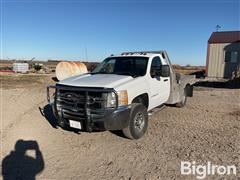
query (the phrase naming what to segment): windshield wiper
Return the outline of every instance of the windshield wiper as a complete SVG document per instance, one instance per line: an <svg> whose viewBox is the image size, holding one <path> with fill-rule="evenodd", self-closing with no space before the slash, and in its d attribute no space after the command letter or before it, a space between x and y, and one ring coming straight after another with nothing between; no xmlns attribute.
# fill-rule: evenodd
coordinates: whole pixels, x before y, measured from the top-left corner
<svg viewBox="0 0 240 180"><path fill-rule="evenodd" d="M92 75L97 74L109 74L105 72L91 72L90 74Z"/></svg>

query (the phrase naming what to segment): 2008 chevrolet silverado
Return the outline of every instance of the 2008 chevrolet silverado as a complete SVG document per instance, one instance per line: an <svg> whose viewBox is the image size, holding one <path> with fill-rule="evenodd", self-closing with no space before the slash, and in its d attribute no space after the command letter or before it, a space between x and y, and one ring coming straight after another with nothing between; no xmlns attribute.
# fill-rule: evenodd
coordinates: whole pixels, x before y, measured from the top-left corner
<svg viewBox="0 0 240 180"><path fill-rule="evenodd" d="M68 126L90 132L94 130L122 130L125 136L131 139L137 139L142 137L146 132L148 125L148 113L156 107L162 106L168 104L174 104L180 107L185 105L187 96L192 96L194 77L181 75L174 72L168 57L166 51L144 51L142 52L126 52L119 55L112 55L107 58L90 73L74 76L63 80L47 88L48 100L52 107L55 116L58 120L60 126L64 127ZM50 88L55 88L53 99L50 93Z"/></svg>

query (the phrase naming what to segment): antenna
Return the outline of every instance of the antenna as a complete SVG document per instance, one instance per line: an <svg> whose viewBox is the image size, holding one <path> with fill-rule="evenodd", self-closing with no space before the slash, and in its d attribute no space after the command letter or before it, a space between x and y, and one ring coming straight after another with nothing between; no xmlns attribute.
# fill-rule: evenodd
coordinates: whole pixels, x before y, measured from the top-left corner
<svg viewBox="0 0 240 180"><path fill-rule="evenodd" d="M216 31L217 33L221 27L220 25L216 25L215 27Z"/></svg>
<svg viewBox="0 0 240 180"><path fill-rule="evenodd" d="M87 62L88 60L88 56L87 47L85 45L85 56Z"/></svg>
<svg viewBox="0 0 240 180"><path fill-rule="evenodd" d="M34 60L36 58L34 57L28 61L30 61L30 62Z"/></svg>

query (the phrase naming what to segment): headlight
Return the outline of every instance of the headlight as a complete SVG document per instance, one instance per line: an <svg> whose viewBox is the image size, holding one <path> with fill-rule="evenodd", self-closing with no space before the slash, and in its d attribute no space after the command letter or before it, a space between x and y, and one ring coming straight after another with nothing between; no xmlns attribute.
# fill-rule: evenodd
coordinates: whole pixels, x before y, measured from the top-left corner
<svg viewBox="0 0 240 180"><path fill-rule="evenodd" d="M116 97L115 93L111 92L113 93L108 93L107 96L107 100L106 107L111 108L116 107Z"/></svg>
<svg viewBox="0 0 240 180"><path fill-rule="evenodd" d="M52 86L48 86L47 89L47 99L49 104L53 104L54 103L54 99L56 94L56 89L51 87Z"/></svg>
<svg viewBox="0 0 240 180"><path fill-rule="evenodd" d="M128 105L128 95L126 90L122 91L119 91L117 92L118 96L118 106ZM111 92L113 93L108 93L107 98L106 108L107 107L116 107L116 97L115 93Z"/></svg>

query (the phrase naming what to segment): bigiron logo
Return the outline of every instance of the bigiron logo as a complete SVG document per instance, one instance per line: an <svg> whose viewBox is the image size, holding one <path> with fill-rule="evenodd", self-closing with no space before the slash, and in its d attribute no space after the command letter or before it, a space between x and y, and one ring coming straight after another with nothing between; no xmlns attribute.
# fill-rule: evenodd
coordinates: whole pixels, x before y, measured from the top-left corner
<svg viewBox="0 0 240 180"><path fill-rule="evenodd" d="M186 161L182 161L181 164L181 174L184 175L192 175L196 176L197 179L203 179L210 175L217 175L221 176L226 175L224 176L231 175L237 175L237 167L234 165L215 165L210 162L206 162L208 163L204 165L200 164L196 164L196 162L194 161L190 162Z"/></svg>

